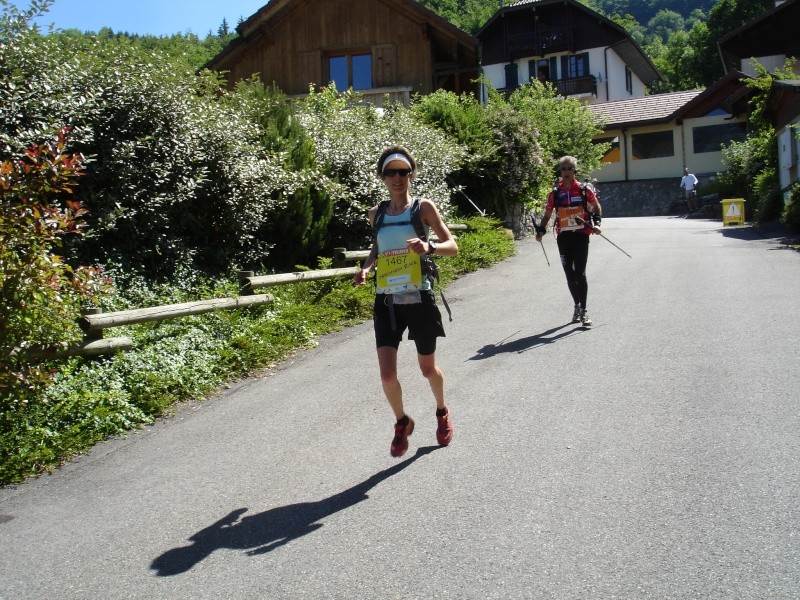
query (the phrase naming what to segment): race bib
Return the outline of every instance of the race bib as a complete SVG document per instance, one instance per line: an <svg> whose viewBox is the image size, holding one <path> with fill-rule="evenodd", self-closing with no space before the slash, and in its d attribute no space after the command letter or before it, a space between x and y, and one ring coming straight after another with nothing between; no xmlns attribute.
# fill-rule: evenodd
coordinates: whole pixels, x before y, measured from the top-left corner
<svg viewBox="0 0 800 600"><path fill-rule="evenodd" d="M382 289L384 293L391 294L417 289L422 286L422 278L421 257L407 248L403 248L386 252L379 255L377 263L377 287Z"/></svg>
<svg viewBox="0 0 800 600"><path fill-rule="evenodd" d="M578 205L579 206L559 207L558 213L560 229L563 231L578 230L584 228L584 223L578 220L578 218L583 219L584 217L584 210L582 206Z"/></svg>

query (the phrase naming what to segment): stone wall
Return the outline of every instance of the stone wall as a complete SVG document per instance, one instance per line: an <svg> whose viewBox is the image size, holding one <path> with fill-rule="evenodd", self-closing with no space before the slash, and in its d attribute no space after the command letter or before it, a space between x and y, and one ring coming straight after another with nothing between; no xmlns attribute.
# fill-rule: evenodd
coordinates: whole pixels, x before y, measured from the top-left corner
<svg viewBox="0 0 800 600"><path fill-rule="evenodd" d="M597 183L596 185L603 210L603 217L659 216L686 213L687 207L680 184L681 176L671 179L658 179ZM701 195L704 183L710 183L713 177L698 176ZM714 197L701 197L701 204L707 204L719 201Z"/></svg>

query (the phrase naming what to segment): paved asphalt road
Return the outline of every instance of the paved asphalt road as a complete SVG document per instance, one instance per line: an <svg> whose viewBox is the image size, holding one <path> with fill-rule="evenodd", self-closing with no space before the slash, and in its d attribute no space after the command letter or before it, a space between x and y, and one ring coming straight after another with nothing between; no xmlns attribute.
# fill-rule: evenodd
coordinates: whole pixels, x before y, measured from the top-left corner
<svg viewBox="0 0 800 600"><path fill-rule="evenodd" d="M589 264L591 331L567 324L572 310L552 236L544 239L551 267L533 239L521 241L516 257L453 283L448 294L455 315L439 353L457 433L450 448L435 447L434 404L408 342L401 347L401 374L409 412L418 422L407 456L398 460L388 456L393 420L380 390L370 322L322 339L320 344L264 376L243 381L212 400L184 407L174 418L103 445L54 473L0 492L0 599L230 598L379 599L800 598L800 414L798 396L800 325L800 255L762 231L708 221L665 218L606 219L605 234L632 255L630 259L601 238L592 238Z"/></svg>

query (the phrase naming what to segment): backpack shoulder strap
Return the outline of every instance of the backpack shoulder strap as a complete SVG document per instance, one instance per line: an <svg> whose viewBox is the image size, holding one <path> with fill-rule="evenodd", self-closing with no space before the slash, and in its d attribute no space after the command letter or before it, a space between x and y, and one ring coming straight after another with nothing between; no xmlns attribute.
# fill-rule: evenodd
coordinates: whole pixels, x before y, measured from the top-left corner
<svg viewBox="0 0 800 600"><path fill-rule="evenodd" d="M418 238L424 241L427 241L427 234L426 229L422 220L421 211L421 202L419 198L414 198L411 209L411 221Z"/></svg>
<svg viewBox="0 0 800 600"><path fill-rule="evenodd" d="M582 204L584 211L588 212L588 204L586 188L587 187L585 183L584 184L580 184L580 193L582 201Z"/></svg>
<svg viewBox="0 0 800 600"><path fill-rule="evenodd" d="M388 200L382 200L378 205L376 213L374 218L373 225L373 242L377 242L377 235L379 230L382 226L390 201Z"/></svg>
<svg viewBox="0 0 800 600"><path fill-rule="evenodd" d="M555 185L552 189L551 193L553 198L553 209L556 210L559 208L560 200L559 190L559 186Z"/></svg>

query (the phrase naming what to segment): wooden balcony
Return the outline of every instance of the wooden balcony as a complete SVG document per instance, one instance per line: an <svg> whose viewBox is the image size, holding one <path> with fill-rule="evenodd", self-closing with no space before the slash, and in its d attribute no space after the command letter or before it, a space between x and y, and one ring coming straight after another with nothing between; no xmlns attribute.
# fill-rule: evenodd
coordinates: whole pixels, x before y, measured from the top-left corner
<svg viewBox="0 0 800 600"><path fill-rule="evenodd" d="M593 75L576 78L564 79L550 82L562 96L568 96L584 94L590 94L597 95L597 78Z"/></svg>
<svg viewBox="0 0 800 600"><path fill-rule="evenodd" d="M363 90L357 90L357 103L370 104L378 107L382 107L388 103L399 103L406 107L410 106L410 100L413 89L409 86L394 86L396 87L374 88ZM297 94L289 97L296 99L304 99L308 97L308 94Z"/></svg>
<svg viewBox="0 0 800 600"><path fill-rule="evenodd" d="M358 91L362 99L362 101L373 105L377 107L382 107L387 101L390 103L399 103L407 107L410 105L410 100L412 89L410 86L396 86L398 87L376 88Z"/></svg>
<svg viewBox="0 0 800 600"><path fill-rule="evenodd" d="M507 50L510 58L512 59L528 56L543 56L554 53L572 50L572 30L565 28L554 28L523 34L509 36L507 42Z"/></svg>

